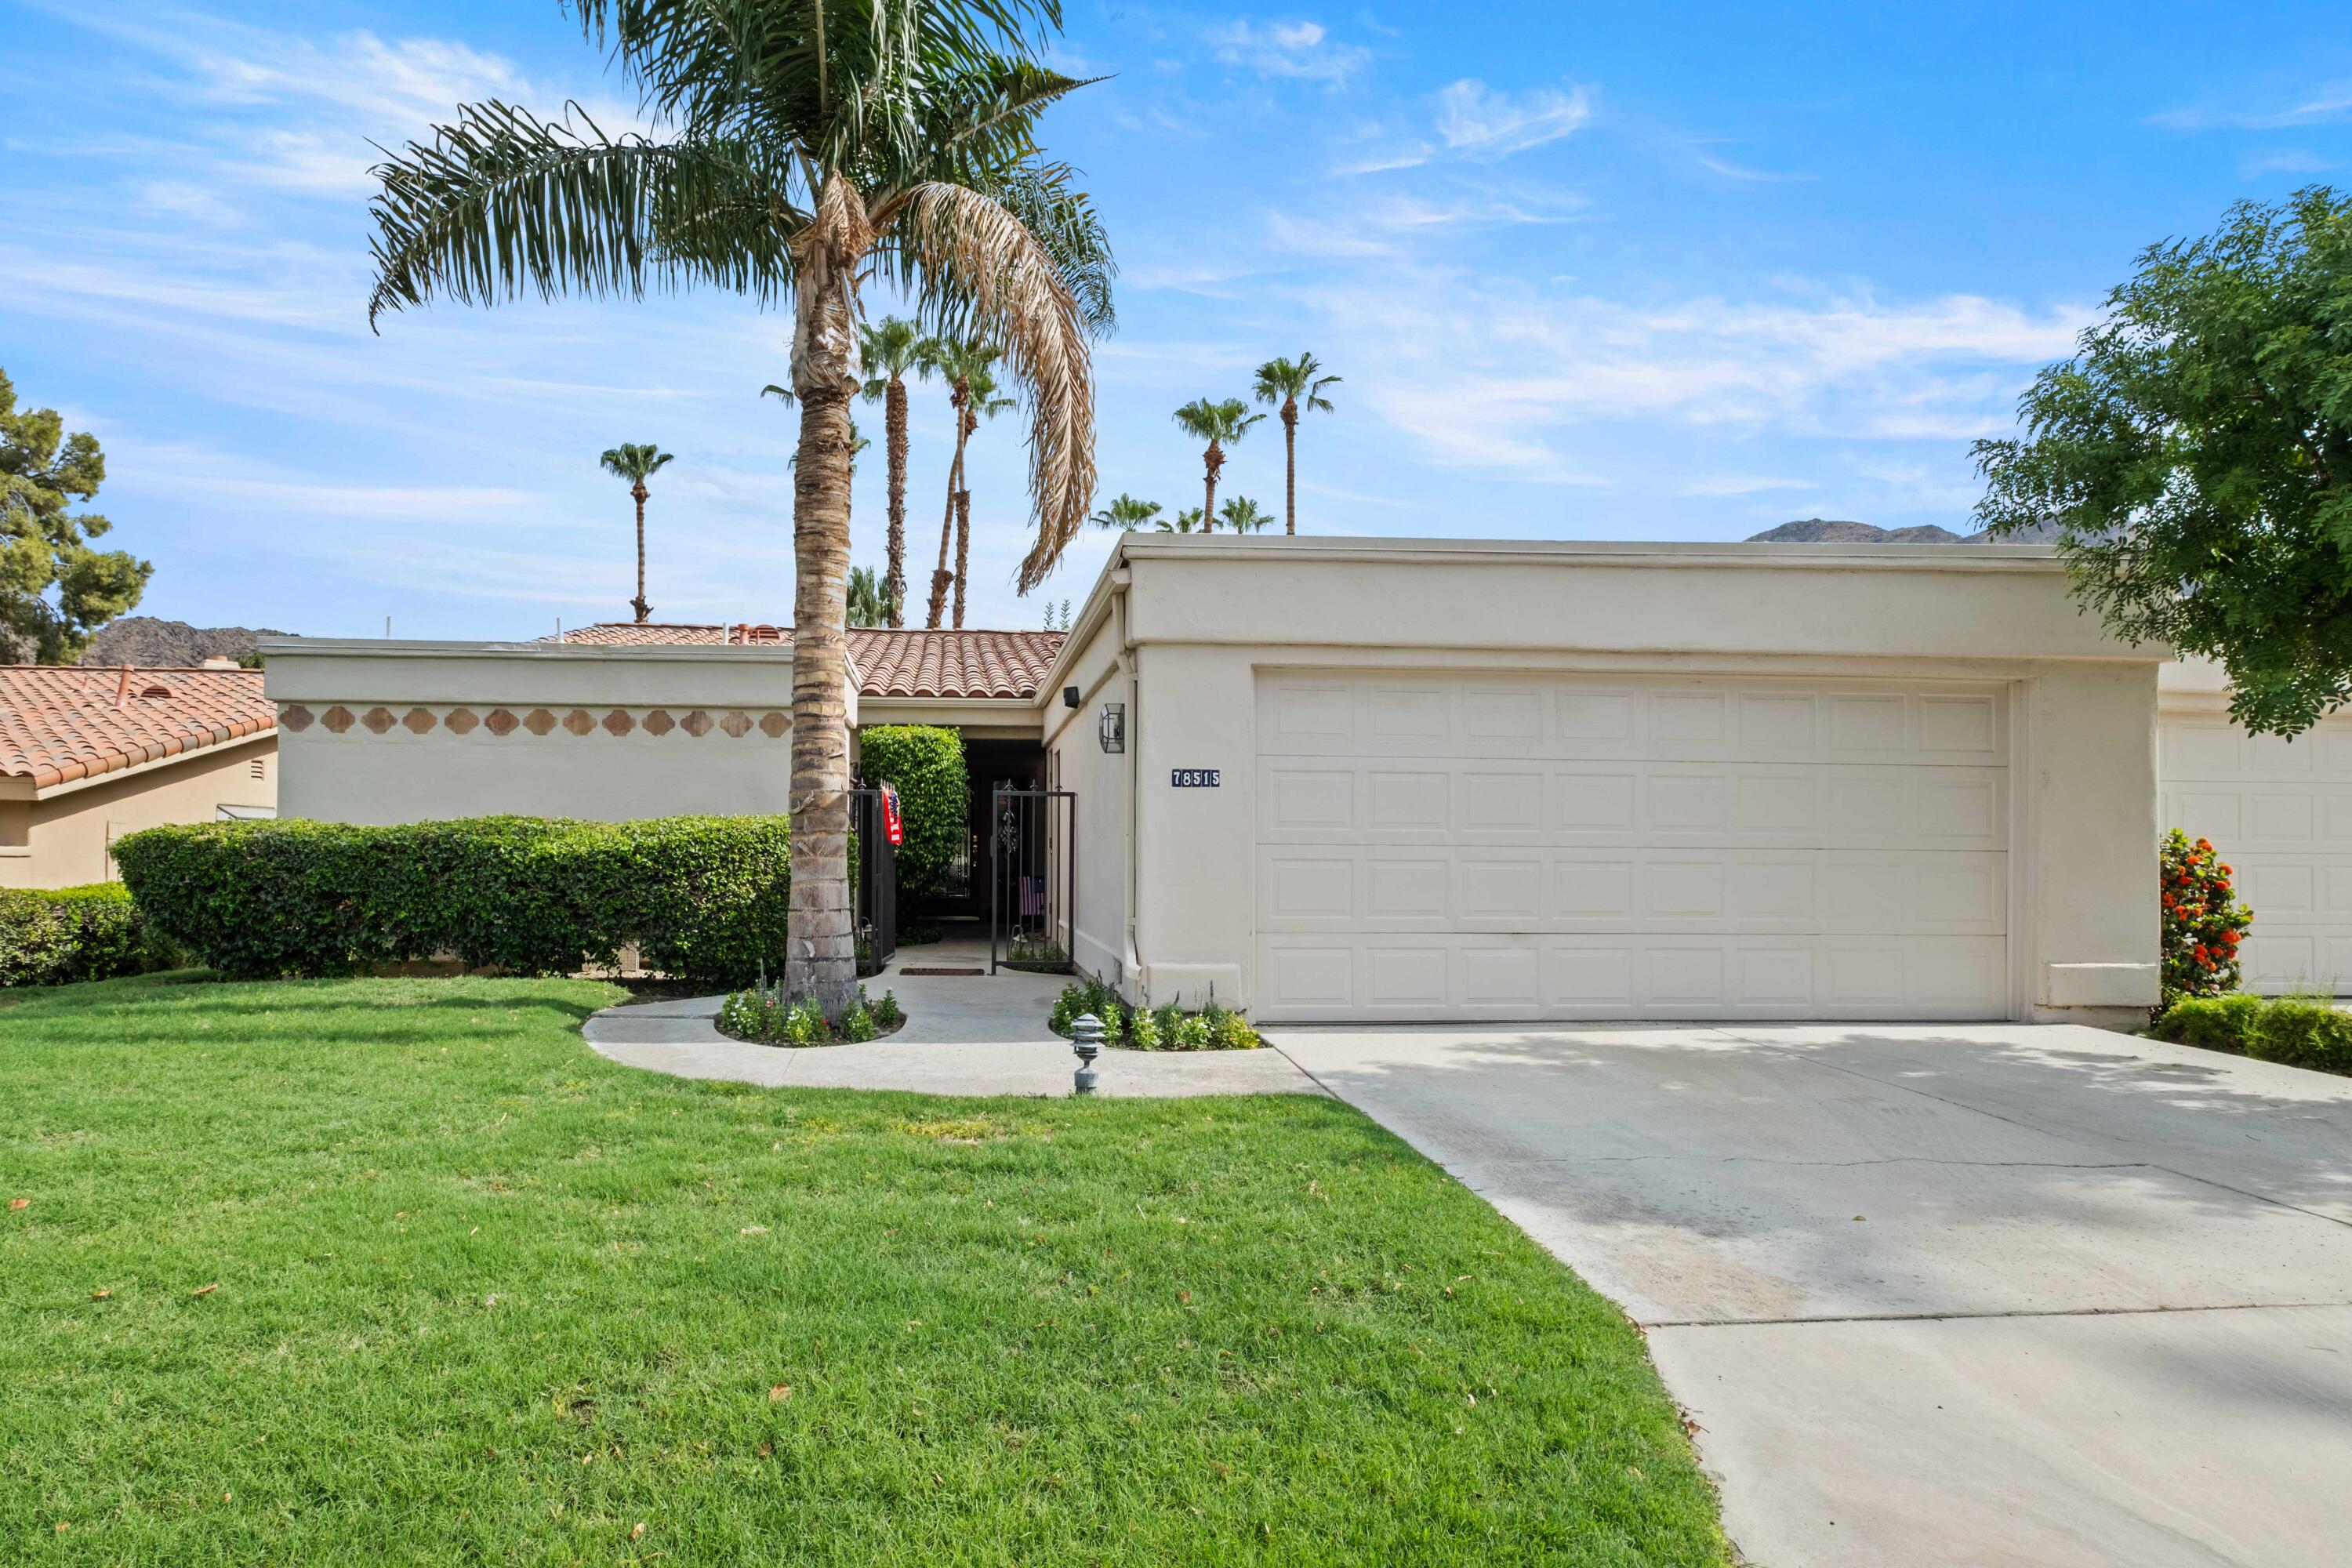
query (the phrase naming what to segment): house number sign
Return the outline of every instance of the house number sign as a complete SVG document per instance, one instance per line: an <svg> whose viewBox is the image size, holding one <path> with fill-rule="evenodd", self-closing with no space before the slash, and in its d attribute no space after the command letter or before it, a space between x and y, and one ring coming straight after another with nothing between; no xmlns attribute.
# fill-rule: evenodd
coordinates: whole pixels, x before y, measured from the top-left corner
<svg viewBox="0 0 2352 1568"><path fill-rule="evenodd" d="M1218 788L1221 784L1221 769L1178 768L1171 770L1171 787Z"/></svg>

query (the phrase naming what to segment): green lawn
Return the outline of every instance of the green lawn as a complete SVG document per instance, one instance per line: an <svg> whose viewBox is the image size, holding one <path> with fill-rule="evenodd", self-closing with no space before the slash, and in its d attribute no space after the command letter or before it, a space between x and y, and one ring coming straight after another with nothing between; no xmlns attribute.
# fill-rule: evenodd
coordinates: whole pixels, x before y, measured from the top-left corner
<svg viewBox="0 0 2352 1568"><path fill-rule="evenodd" d="M577 1021L619 994L587 982L379 980L284 984L102 984L20 995L0 1018L0 1562L34 1563L1724 1563L1715 1503L1634 1333L1619 1314L1451 1179L1350 1109L1298 1096L1167 1102L967 1100L677 1082L605 1064L578 1039Z"/></svg>

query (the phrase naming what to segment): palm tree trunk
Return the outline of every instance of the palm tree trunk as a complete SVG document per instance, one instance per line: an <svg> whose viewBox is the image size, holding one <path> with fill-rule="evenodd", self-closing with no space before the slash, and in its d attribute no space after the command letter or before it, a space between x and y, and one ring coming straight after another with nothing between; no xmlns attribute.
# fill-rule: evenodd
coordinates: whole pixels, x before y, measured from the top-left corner
<svg viewBox="0 0 2352 1568"><path fill-rule="evenodd" d="M970 493L968 489L959 489L956 497L957 534L952 618L953 628L961 630L964 626L970 534Z"/></svg>
<svg viewBox="0 0 2352 1568"><path fill-rule="evenodd" d="M1202 515L1202 531L1213 531L1215 518L1214 498L1219 472L1222 467L1223 456L1220 445L1213 439L1204 454L1204 506Z"/></svg>
<svg viewBox="0 0 2352 1568"><path fill-rule="evenodd" d="M882 581L882 595L889 601L891 626L906 626L907 582L907 384L894 375L890 379L890 390L882 396L882 417L890 460L890 565Z"/></svg>
<svg viewBox="0 0 2352 1568"><path fill-rule="evenodd" d="M938 566L935 570L928 609L927 627L939 630L947 614L948 586L956 577L947 569L955 525L956 498L962 491L966 439L965 389L960 383L951 397L951 408L956 425L956 445L950 472Z"/></svg>
<svg viewBox="0 0 2352 1568"><path fill-rule="evenodd" d="M828 1018L839 1018L856 1000L855 958L847 860L849 761L845 664L845 581L848 570L856 317L851 258L818 242L804 258L794 305L793 383L802 414L794 494L795 583L790 825L791 880L785 963L786 987L793 997L813 997Z"/></svg>
<svg viewBox="0 0 2352 1568"><path fill-rule="evenodd" d="M640 479L633 483L632 491L635 510L636 562L636 596L632 602L636 624L646 624L649 618L650 607L646 599L645 584L646 574L645 507L649 493Z"/></svg>
<svg viewBox="0 0 2352 1568"><path fill-rule="evenodd" d="M1286 398L1280 413L1286 434L1286 532L1291 536L1296 534L1296 433L1298 418L1298 411L1295 398Z"/></svg>

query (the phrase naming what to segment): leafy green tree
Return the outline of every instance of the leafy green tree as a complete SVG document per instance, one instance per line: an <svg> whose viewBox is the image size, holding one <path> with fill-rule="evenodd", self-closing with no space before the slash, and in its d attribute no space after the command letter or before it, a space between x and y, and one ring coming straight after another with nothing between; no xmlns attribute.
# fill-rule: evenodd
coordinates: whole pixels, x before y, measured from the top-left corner
<svg viewBox="0 0 2352 1568"><path fill-rule="evenodd" d="M1304 353L1296 360L1279 357L1265 362L1256 371L1253 392L1260 402L1279 405L1278 416L1286 435L1286 533L1296 534L1296 437L1301 411L1331 411L1334 405L1323 395L1325 389L1342 381L1339 375L1320 374L1323 368L1311 353Z"/></svg>
<svg viewBox="0 0 2352 1568"><path fill-rule="evenodd" d="M1250 497L1235 496L1227 500L1220 510L1217 520L1227 529L1236 533L1249 533L1261 531L1274 521L1272 515L1265 511Z"/></svg>
<svg viewBox="0 0 2352 1568"><path fill-rule="evenodd" d="M1248 412L1246 404L1238 399L1213 401L1201 397L1177 409L1174 419L1188 435L1204 443L1204 504L1201 515L1209 521L1205 531L1213 531L1216 513L1215 490L1224 458L1224 448L1238 442L1252 426L1261 421L1265 416Z"/></svg>
<svg viewBox="0 0 2352 1568"><path fill-rule="evenodd" d="M887 472L887 522L885 594L889 608L889 626L899 626L905 596L905 494L908 449L908 405L905 377L908 373L924 374L929 340L915 322L892 315L861 329L861 359L867 376L860 391L864 399L884 401Z"/></svg>
<svg viewBox="0 0 2352 1568"><path fill-rule="evenodd" d="M646 597L645 506L650 493L645 481L673 459L673 455L661 451L656 444L623 444L602 453L600 463L605 471L631 482L630 493L635 507L636 567L636 596L631 601L637 625L648 622L651 609Z"/></svg>
<svg viewBox="0 0 2352 1568"><path fill-rule="evenodd" d="M1113 531L1127 531L1154 525L1162 509L1160 503L1141 500L1124 492L1093 514L1088 520L1097 527Z"/></svg>
<svg viewBox="0 0 2352 1568"><path fill-rule="evenodd" d="M2291 736L2352 698L2352 200L2315 187L2277 206L2239 204L2212 236L2149 247L2132 279L2110 294L2106 318L2080 335L2075 357L2042 370L2021 405L2024 437L1977 442L1976 457L1989 487L1976 514L1994 538L2054 537L2079 599L2096 609L2115 635L2219 659L2233 686L2232 714L2249 729Z"/></svg>
<svg viewBox="0 0 2352 1568"><path fill-rule="evenodd" d="M70 501L93 500L106 475L99 442L87 433L67 434L55 409L18 408L12 381L0 370L0 637L17 645L8 657L29 657L40 664L78 662L93 630L137 605L153 566L124 552L95 552L87 542L109 532L111 525L101 514L69 511Z"/></svg>
<svg viewBox="0 0 2352 1568"><path fill-rule="evenodd" d="M964 620L970 532L970 492L965 481L967 443L983 418L991 419L1013 405L1012 398L999 395L993 366L1003 352L992 344L950 337L929 339L921 350L924 370L938 373L949 386L956 433L940 555L929 605L929 627L938 629L947 613L948 587L953 585L953 626L961 630ZM948 566L950 534L954 544L954 565L951 572Z"/></svg>
<svg viewBox="0 0 2352 1568"><path fill-rule="evenodd" d="M658 135L609 134L575 109L553 122L499 101L473 105L376 168L372 316L439 297L488 304L526 293L614 296L705 283L792 306L792 384L801 420L793 507L796 581L791 812L793 891L786 985L839 1017L856 997L847 848L849 757L843 660L851 494L850 405L860 390L861 286L886 279L938 330L998 343L1028 397L1036 537L1017 574L1024 590L1042 582L1087 516L1094 489L1092 336L1110 323L1108 246L1091 205L1034 138L1044 110L1083 84L1042 63L1061 14L1052 0L569 0L586 37L632 81Z"/></svg>
<svg viewBox="0 0 2352 1568"><path fill-rule="evenodd" d="M959 731L938 727L876 725L859 731L860 773L866 784L891 784L899 791L905 841L896 852L897 883L901 930L924 903L942 890L969 831L970 777Z"/></svg>
<svg viewBox="0 0 2352 1568"><path fill-rule="evenodd" d="M887 578L869 566L851 569L846 594L846 624L853 627L895 626L899 625L898 606L888 589Z"/></svg>

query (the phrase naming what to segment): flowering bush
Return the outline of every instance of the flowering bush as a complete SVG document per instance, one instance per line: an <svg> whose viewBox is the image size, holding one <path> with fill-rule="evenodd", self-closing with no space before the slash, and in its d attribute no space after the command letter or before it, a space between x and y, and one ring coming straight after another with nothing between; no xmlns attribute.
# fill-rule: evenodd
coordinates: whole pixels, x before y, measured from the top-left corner
<svg viewBox="0 0 2352 1568"><path fill-rule="evenodd" d="M869 1041L894 1030L905 1021L903 1012L890 991L877 1003L869 1000L862 984L851 1008L837 1020L826 1020L813 999L788 1000L780 984L771 988L763 978L758 987L729 995L719 1008L716 1022L720 1033L743 1040L797 1047Z"/></svg>
<svg viewBox="0 0 2352 1568"><path fill-rule="evenodd" d="M2239 947L2253 916L2249 907L2234 901L2231 868L2207 839L2189 840L2179 829L2169 831L2160 850L2162 928L2161 991L2166 1007L2183 997L2222 995L2237 989L2241 979Z"/></svg>

